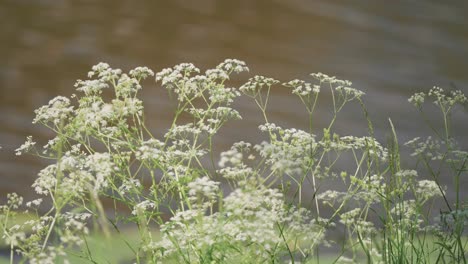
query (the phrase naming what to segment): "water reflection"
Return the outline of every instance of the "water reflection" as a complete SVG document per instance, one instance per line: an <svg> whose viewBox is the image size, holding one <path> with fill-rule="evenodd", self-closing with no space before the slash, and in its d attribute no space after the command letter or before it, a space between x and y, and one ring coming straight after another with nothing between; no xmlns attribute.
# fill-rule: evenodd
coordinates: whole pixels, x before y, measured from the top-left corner
<svg viewBox="0 0 468 264"><path fill-rule="evenodd" d="M51 136L47 130L31 124L34 110L58 94L70 96L74 91L73 84L77 78L83 78L91 65L103 60L126 70L139 65L145 65L156 70L186 61L193 62L202 68L214 66L225 58L238 58L247 62L253 74L263 74L281 79L306 78L310 72L322 71L353 81L356 87L367 92L366 102L376 123L377 134L384 139L388 116L393 119L403 141L420 133L421 123L415 122L417 115L405 100L415 90L428 89L434 85L448 86L452 83L461 88L467 87L468 49L468 1L452 1L450 5L436 1L414 1L405 5L382 5L369 1L346 2L338 1L308 1L304 0L276 1L216 1L212 0L194 1L93 1L11 0L0 3L0 52L2 59L0 66L0 143L3 147L0 153L1 194L12 190L22 191L29 187L38 170L44 165L37 158L15 157L13 150L22 143L27 135L34 135L41 141ZM281 88L273 91L271 112L273 120L282 125L305 128L306 124L300 105ZM167 121L170 107L165 93L153 81L148 81L143 93L153 129L161 129ZM224 149L232 142L241 138L254 141L258 139L256 127L261 121L253 106L245 101L237 103L244 117L242 132L237 128L238 124L226 130L219 147ZM338 129L342 134L365 134L365 123L355 107L348 109L341 118ZM455 131L466 146L468 137L465 133L467 112L459 111L455 117ZM323 101L316 124L324 123L328 113Z"/></svg>

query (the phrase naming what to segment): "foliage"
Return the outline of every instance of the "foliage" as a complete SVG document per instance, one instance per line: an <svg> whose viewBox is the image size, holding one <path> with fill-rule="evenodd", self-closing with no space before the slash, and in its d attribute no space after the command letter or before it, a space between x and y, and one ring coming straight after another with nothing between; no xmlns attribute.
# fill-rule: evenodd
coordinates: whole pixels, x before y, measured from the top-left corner
<svg viewBox="0 0 468 264"><path fill-rule="evenodd" d="M89 248L91 234L100 231L109 238L124 225L135 225L139 232L138 243L127 243L137 263L161 263L169 261L184 263L258 263L268 262L309 263L318 260L318 249L327 246L341 247L336 262L387 263L465 262L467 248L464 231L468 218L468 209L460 198L460 179L466 172L467 152L458 149L455 139L450 134L450 113L457 105L466 103L466 97L459 91L448 93L437 87L426 93L415 94L410 100L422 114L424 101L433 100L443 114L444 130L425 140L417 138L404 144L412 149L420 167L402 168L397 134L390 120L391 138L386 146L374 138L372 123L368 120L369 135L363 137L341 136L334 132L334 125L340 112L350 103L359 103L367 119L368 113L362 100L364 93L352 87L353 83L320 73L312 74L312 81L296 80L283 83L303 104L308 115L309 131L281 127L269 121L267 111L271 88L281 83L273 78L254 76L238 89L226 86L232 74L249 71L243 61L229 59L202 74L193 64L185 63L155 73L146 67L138 67L127 74L104 63L94 66L88 74L89 80L78 80L75 86L79 94L70 98L59 96L35 111L36 117L33 122L46 126L56 134L41 150L30 136L17 151L17 156L27 152L54 161L40 172L32 187L40 198L26 203L16 194L9 194L7 203L1 207L0 220L3 238L11 250L11 263L17 253L23 261L34 263L54 263L78 258L97 264ZM265 141L255 144L240 141L218 155L213 149L214 137L228 121L242 118L232 103L242 94L252 99L264 117L264 123L258 127L265 136ZM143 103L138 97L142 79L152 76L173 95L176 107L172 124L163 137L156 138L146 126ZM332 118L321 134L315 133L314 114L319 98L324 91L331 98ZM19 211L34 211L38 217L24 222L14 222ZM453 178L454 190L447 190L440 183L441 176ZM434 202L441 198L444 202L437 219L433 221ZM346 170L339 171L336 165L343 159L353 160ZM104 209L103 199L112 201L115 206L112 214ZM342 232L345 239L334 240L331 234ZM446 196L449 191L457 194L454 202ZM337 184L335 189L323 189L332 181ZM421 171L429 178L418 178Z"/></svg>

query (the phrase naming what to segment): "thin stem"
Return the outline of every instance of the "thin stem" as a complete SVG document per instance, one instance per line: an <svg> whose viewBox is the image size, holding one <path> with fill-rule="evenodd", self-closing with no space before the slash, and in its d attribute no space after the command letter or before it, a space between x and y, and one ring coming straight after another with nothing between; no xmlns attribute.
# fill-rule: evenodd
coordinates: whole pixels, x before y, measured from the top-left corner
<svg viewBox="0 0 468 264"><path fill-rule="evenodd" d="M58 212L57 210L50 225L46 236L43 243L41 250L41 251L45 251L44 250L47 244L49 238L53 229L57 218L59 213Z"/></svg>
<svg viewBox="0 0 468 264"><path fill-rule="evenodd" d="M13 264L13 260L14 252L13 248L14 250L13 243L10 243L10 264Z"/></svg>

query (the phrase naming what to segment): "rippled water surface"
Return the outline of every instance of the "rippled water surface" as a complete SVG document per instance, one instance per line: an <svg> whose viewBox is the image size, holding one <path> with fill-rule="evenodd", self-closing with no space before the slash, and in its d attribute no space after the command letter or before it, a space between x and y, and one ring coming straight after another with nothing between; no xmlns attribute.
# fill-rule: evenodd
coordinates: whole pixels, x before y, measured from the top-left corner
<svg viewBox="0 0 468 264"><path fill-rule="evenodd" d="M52 136L46 129L30 124L34 116L33 110L46 103L56 95L70 96L74 91L73 85L76 79L83 78L91 66L103 60L115 67L127 70L144 64L156 71L183 62L192 62L202 68L213 67L226 58L236 58L246 61L251 70L251 75L258 74L272 76L284 81L296 78L307 78L310 72L323 72L353 81L355 87L366 92L365 102L375 123L377 135L384 140L389 118L393 120L402 142L428 131L420 129L424 124L407 102L407 97L416 91L430 89L433 85L468 90L468 1L412 1L406 4L384 4L373 1L309 1L305 0L175 1L97 1L8 0L0 2L0 144L3 148L0 152L0 193L15 191L28 195L32 181L44 163L36 158L15 156L13 150L21 144L27 135L33 135L43 141ZM283 126L305 128L307 122L298 101L283 88L273 90L270 112L271 120ZM234 141L242 139L258 141L256 128L263 120L250 101L242 100L236 104L244 117L244 121L230 125L218 140L220 149L226 148ZM162 133L169 121L171 105L164 91L150 79L144 85L143 95L151 128ZM342 134L364 134L367 127L358 107L349 107L340 118L337 129ZM468 144L466 109L459 109L454 117L454 131L463 146ZM325 124L329 115L328 101L321 102L316 116L318 125ZM243 75L231 85L238 85L250 75Z"/></svg>

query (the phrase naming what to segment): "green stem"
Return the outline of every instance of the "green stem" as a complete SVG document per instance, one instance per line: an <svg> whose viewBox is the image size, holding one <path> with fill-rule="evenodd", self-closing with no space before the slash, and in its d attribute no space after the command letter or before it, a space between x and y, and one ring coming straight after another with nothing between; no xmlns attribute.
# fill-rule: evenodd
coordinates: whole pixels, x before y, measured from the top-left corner
<svg viewBox="0 0 468 264"><path fill-rule="evenodd" d="M52 221L50 225L46 236L41 249L41 252L43 252L47 244L49 238L53 229L57 218L59 214L59 211L57 210Z"/></svg>

